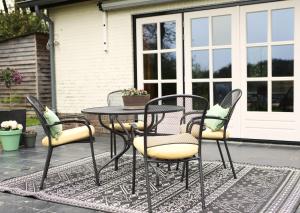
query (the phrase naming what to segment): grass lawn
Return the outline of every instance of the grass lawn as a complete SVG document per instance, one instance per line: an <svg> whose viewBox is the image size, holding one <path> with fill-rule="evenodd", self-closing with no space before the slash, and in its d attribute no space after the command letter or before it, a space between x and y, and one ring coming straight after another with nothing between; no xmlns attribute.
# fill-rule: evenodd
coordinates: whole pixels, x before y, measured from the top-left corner
<svg viewBox="0 0 300 213"><path fill-rule="evenodd" d="M26 127L34 126L39 125L40 125L39 119L37 117L33 116L27 116L26 119Z"/></svg>

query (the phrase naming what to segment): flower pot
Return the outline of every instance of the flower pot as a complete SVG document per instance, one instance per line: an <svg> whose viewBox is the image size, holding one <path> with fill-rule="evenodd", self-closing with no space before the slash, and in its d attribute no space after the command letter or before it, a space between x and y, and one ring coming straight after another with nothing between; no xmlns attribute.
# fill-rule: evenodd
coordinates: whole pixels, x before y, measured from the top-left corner
<svg viewBox="0 0 300 213"><path fill-rule="evenodd" d="M37 133L23 133L23 141L26 148L34 148L35 146L36 141Z"/></svg>
<svg viewBox="0 0 300 213"><path fill-rule="evenodd" d="M20 139L22 132L22 130L12 130L8 131L0 131L0 139L2 146L3 150L6 151L13 151L18 150L19 146Z"/></svg>
<svg viewBox="0 0 300 213"><path fill-rule="evenodd" d="M124 105L124 109L144 109L145 104L150 100L150 95L144 95L140 96L122 96Z"/></svg>
<svg viewBox="0 0 300 213"><path fill-rule="evenodd" d="M0 123L4 121L10 120L14 120L23 125L23 132L26 131L26 109L16 109L12 110L0 110ZM23 141L21 136L20 145L23 145Z"/></svg>

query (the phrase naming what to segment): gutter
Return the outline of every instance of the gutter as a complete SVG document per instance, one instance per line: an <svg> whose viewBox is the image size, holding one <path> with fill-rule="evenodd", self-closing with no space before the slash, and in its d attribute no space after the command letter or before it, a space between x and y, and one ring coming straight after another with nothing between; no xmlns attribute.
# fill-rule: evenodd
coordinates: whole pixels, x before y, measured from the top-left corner
<svg viewBox="0 0 300 213"><path fill-rule="evenodd" d="M49 23L49 39L48 43L50 50L50 64L51 82L51 102L52 108L55 113L57 112L57 107L56 98L57 100L56 91L56 84L55 80L56 80L55 61L54 35L54 22L46 15L42 12L40 10L39 6L37 5L34 6L36 14L37 14L39 17Z"/></svg>
<svg viewBox="0 0 300 213"><path fill-rule="evenodd" d="M179 1L181 0L122 0L116 1L112 0L110 1L106 1L100 0L98 4L100 10L105 11L109 11L121 9L131 8L135 7L151 5L167 3Z"/></svg>

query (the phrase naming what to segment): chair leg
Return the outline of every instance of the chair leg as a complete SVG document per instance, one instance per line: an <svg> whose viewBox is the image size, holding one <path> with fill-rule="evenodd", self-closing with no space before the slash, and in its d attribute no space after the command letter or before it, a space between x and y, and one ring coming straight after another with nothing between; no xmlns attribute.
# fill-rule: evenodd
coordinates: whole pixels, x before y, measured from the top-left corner
<svg viewBox="0 0 300 213"><path fill-rule="evenodd" d="M223 163L224 168L226 169L226 166L223 155L220 145L219 140L215 140L217 141L217 144L221 158L221 159Z"/></svg>
<svg viewBox="0 0 300 213"><path fill-rule="evenodd" d="M180 182L183 182L184 178L185 170L185 166L186 166L184 162L183 163L182 171L181 178Z"/></svg>
<svg viewBox="0 0 300 213"><path fill-rule="evenodd" d="M176 166L176 170L179 170L179 162L177 162Z"/></svg>
<svg viewBox="0 0 300 213"><path fill-rule="evenodd" d="M95 157L94 148L93 142L95 141L91 140L90 141L91 154L92 158L93 164L95 174L96 184L98 186L100 186L99 175L98 171L97 170L97 166Z"/></svg>
<svg viewBox="0 0 300 213"><path fill-rule="evenodd" d="M227 144L226 139L224 139L224 143L228 157L232 171L234 179L238 178L236 176L236 175L234 167L232 161L231 157Z"/></svg>
<svg viewBox="0 0 300 213"><path fill-rule="evenodd" d="M116 140L116 134L113 134L114 148L114 157L117 153ZM118 169L118 158L116 158L115 161L115 171L119 170Z"/></svg>
<svg viewBox="0 0 300 213"><path fill-rule="evenodd" d="M147 196L148 208L148 212L151 213L152 213L151 198L150 188L149 173L148 162L146 157L144 156L145 172L146 182Z"/></svg>
<svg viewBox="0 0 300 213"><path fill-rule="evenodd" d="M136 150L134 146L132 146L133 152L133 162L132 166L133 164L132 173L132 194L135 194L135 189L136 173Z"/></svg>
<svg viewBox="0 0 300 213"><path fill-rule="evenodd" d="M112 159L113 157L113 134L114 133L110 132L110 155Z"/></svg>
<svg viewBox="0 0 300 213"><path fill-rule="evenodd" d="M172 164L168 163L168 171L171 171L171 165Z"/></svg>
<svg viewBox="0 0 300 213"><path fill-rule="evenodd" d="M47 176L48 170L50 163L51 158L53 149L54 148L49 146L48 148L48 152L45 164L43 173L41 182L40 186L40 190L42 190L44 186L44 180L45 180Z"/></svg>
<svg viewBox="0 0 300 213"><path fill-rule="evenodd" d="M187 162L185 163L186 165L186 169L185 167L186 171L186 180L185 178L186 182L186 189L188 189L189 179L188 174L189 176L189 161L185 161Z"/></svg>
<svg viewBox="0 0 300 213"><path fill-rule="evenodd" d="M200 155L198 161L199 172L200 178L201 196L202 210L206 209L205 208L205 202L204 187L204 181L203 172L202 159Z"/></svg>

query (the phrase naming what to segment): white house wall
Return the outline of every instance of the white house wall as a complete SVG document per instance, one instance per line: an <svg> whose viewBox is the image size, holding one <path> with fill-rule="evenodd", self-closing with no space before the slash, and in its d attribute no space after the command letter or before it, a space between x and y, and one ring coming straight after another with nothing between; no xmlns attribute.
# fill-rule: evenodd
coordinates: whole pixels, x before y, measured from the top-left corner
<svg viewBox="0 0 300 213"><path fill-rule="evenodd" d="M97 1L90 1L83 3L79 3L68 6L58 7L50 10L50 15L55 24L56 58L57 109L61 113L79 113L83 108L106 105L106 95L111 91L129 87L133 87L134 74L133 69L133 50L132 15L160 11L175 9L187 8L209 4L229 2L233 2L235 0L221 0L191 1L193 0L174 3L120 10L108 12L108 52L104 52L102 24L102 13L97 6Z"/></svg>

